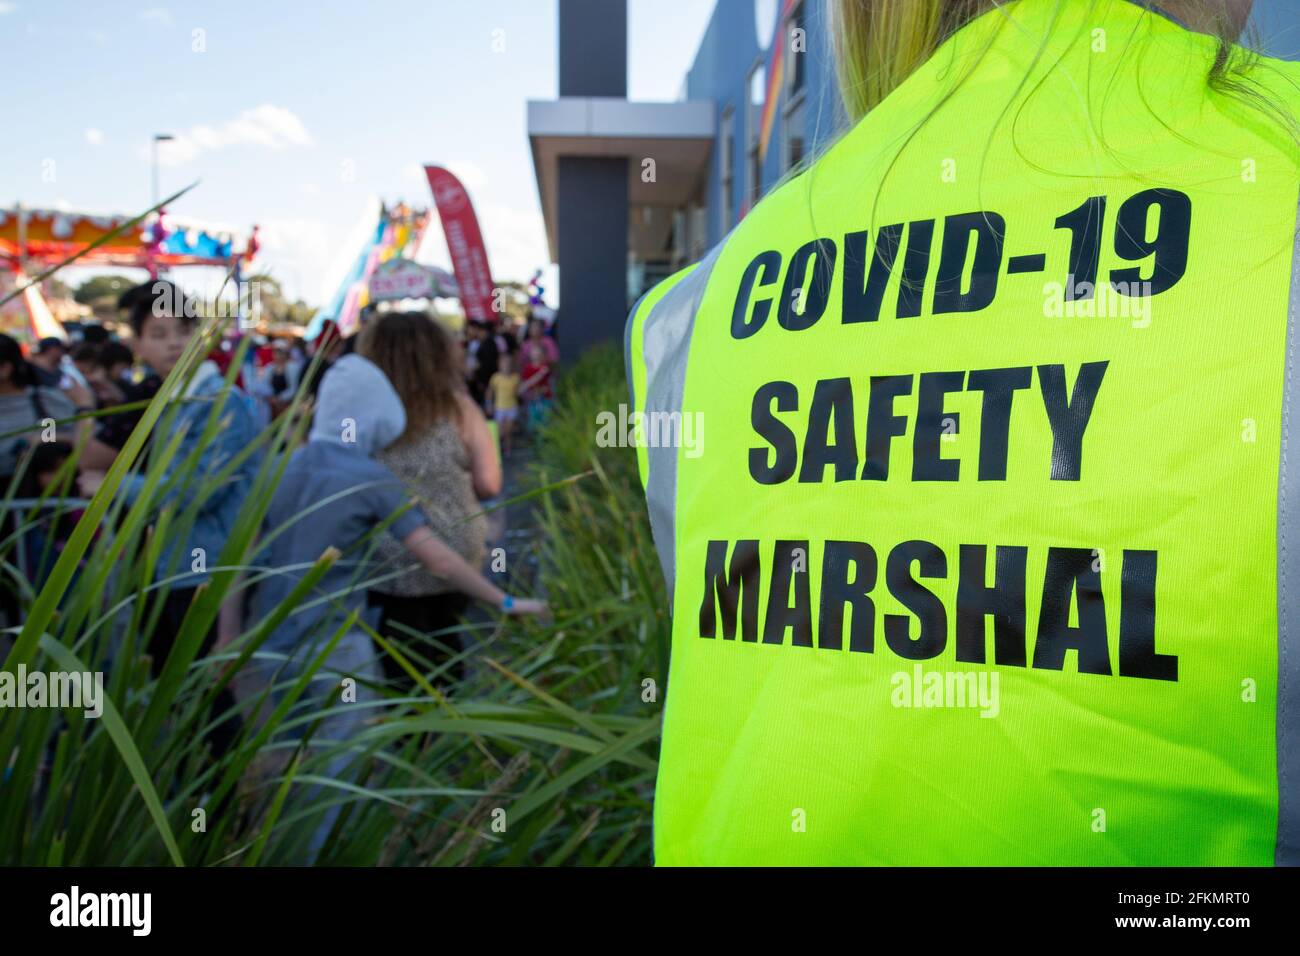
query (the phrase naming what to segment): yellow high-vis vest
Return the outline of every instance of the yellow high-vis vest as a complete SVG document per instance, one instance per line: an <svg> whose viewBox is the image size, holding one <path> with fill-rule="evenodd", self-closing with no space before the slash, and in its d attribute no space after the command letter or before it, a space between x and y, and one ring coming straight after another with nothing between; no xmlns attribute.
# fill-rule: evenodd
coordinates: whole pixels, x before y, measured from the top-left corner
<svg viewBox="0 0 1300 956"><path fill-rule="evenodd" d="M1300 68L1261 57L1251 70L1247 98L1216 92L1207 81L1217 42L1127 0L1016 0L971 22L808 169L770 194L700 263L660 284L637 305L627 327L628 368L648 510L672 598L673 634L655 812L658 864L1265 865L1300 862L1300 380L1298 376L1300 148L1284 117L1300 117Z"/></svg>

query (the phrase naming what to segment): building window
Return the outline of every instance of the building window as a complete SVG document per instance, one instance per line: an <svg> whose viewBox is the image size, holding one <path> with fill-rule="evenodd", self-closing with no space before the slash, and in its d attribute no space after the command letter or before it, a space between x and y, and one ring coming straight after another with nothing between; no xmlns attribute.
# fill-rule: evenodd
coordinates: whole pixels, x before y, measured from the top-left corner
<svg viewBox="0 0 1300 956"><path fill-rule="evenodd" d="M688 209L689 261L698 261L708 249L708 239L706 229L706 210L702 202L698 201Z"/></svg>
<svg viewBox="0 0 1300 956"><path fill-rule="evenodd" d="M764 65L760 64L751 71L749 83L747 163L747 207L752 208L758 201L762 194L762 175L760 151L762 114L766 96L766 71Z"/></svg>
<svg viewBox="0 0 1300 956"><path fill-rule="evenodd" d="M808 36L806 28L805 3L800 0L786 21L784 32L786 47L784 53L786 90L787 96L793 98L803 90L806 82L806 63Z"/></svg>
<svg viewBox="0 0 1300 956"><path fill-rule="evenodd" d="M805 142L805 112L802 97L798 102L785 109L783 124L784 170L796 168L804 158L806 149Z"/></svg>
<svg viewBox="0 0 1300 956"><path fill-rule="evenodd" d="M786 46L784 51L784 96L782 106L781 139L783 172L797 168L806 155L807 147L806 137L807 131L805 100L807 37L805 15L806 3L800 0L784 22L783 35Z"/></svg>
<svg viewBox="0 0 1300 956"><path fill-rule="evenodd" d="M734 223L733 207L734 159L734 111L731 106L727 106L721 118L720 149L720 185L721 195L720 210L722 219L719 238L729 230Z"/></svg>

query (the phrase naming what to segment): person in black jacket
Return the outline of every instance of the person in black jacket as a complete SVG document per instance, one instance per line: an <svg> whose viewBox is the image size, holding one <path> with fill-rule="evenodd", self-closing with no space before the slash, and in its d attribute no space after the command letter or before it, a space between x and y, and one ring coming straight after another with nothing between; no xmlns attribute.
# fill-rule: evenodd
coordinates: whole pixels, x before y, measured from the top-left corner
<svg viewBox="0 0 1300 956"><path fill-rule="evenodd" d="M467 347L467 357L469 361L469 388L474 399L481 407L485 404L489 382L498 369L499 353L492 331L486 323L479 321L472 321L468 324L469 340Z"/></svg>

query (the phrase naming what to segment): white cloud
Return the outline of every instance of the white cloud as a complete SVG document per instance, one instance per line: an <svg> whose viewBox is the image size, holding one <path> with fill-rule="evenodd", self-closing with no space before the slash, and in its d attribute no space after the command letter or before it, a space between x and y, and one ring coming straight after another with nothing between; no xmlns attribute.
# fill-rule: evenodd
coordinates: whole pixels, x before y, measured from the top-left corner
<svg viewBox="0 0 1300 956"><path fill-rule="evenodd" d="M169 27L173 25L174 21L172 14L168 9L161 7L151 7L143 10L138 14L140 20L148 22L155 22Z"/></svg>
<svg viewBox="0 0 1300 956"><path fill-rule="evenodd" d="M454 160L441 164L456 176L470 193L472 199L474 193L485 188L489 181L487 174L477 165L471 162L463 160Z"/></svg>
<svg viewBox="0 0 1300 956"><path fill-rule="evenodd" d="M278 150L290 146L313 146L314 141L302 122L291 110L268 103L242 112L235 118L216 125L201 124L175 136L174 140L159 143L158 158L162 165L178 165L191 161L203 152L239 145L255 145ZM147 148L143 154L147 157Z"/></svg>
<svg viewBox="0 0 1300 956"><path fill-rule="evenodd" d="M337 255L344 238L340 229L325 220L310 218L272 218L259 221L260 251L251 269L255 272L268 272L281 282L282 288L293 298L302 298L317 306L322 304L323 293L319 292L325 279L328 266Z"/></svg>
<svg viewBox="0 0 1300 956"><path fill-rule="evenodd" d="M489 265L495 281L526 281L536 269L547 266L550 260L545 237L544 224L539 211L519 209L502 203L487 203L475 206L488 256ZM427 236L419 255L420 260L450 268L451 264L440 222L435 209L430 231L433 235Z"/></svg>
<svg viewBox="0 0 1300 956"><path fill-rule="evenodd" d="M17 4L10 2L0 2L0 15L6 15L15 12L18 8Z"/></svg>
<svg viewBox="0 0 1300 956"><path fill-rule="evenodd" d="M489 178L483 169L475 163L463 160L455 160L450 162L435 164L447 169L455 175L473 198L475 194L486 188ZM403 169L404 176L412 181L427 184L427 179L423 164L413 162L406 165Z"/></svg>
<svg viewBox="0 0 1300 956"><path fill-rule="evenodd" d="M495 278L499 280L513 280L526 281L537 268L547 265L550 260L547 246L543 219L538 209L520 209L499 203L488 203L480 210L481 226Z"/></svg>
<svg viewBox="0 0 1300 956"><path fill-rule="evenodd" d="M102 130L93 127L85 129L85 138L87 143L94 146L100 146L104 141L104 135Z"/></svg>

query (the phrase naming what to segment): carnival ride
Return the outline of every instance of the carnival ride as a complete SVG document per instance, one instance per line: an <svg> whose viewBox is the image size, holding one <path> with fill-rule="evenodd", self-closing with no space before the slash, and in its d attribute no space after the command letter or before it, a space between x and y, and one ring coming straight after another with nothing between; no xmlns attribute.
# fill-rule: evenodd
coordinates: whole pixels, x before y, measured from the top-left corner
<svg viewBox="0 0 1300 956"><path fill-rule="evenodd" d="M49 306L41 287L28 278L75 256L77 266L139 268L156 277L163 270L186 266L218 267L227 270L239 288L242 270L259 251L258 227L254 225L242 248L237 248L231 232L178 222L165 209L134 222L133 217L17 207L0 210L0 329L27 343L49 336L66 338L64 328ZM359 237L354 240L333 293L307 326L305 337L313 340L329 322L345 337L358 330L365 307L383 300L460 298L466 319L493 322L499 318L498 290L491 277L486 250L470 198L459 180L444 167L426 166L426 171L446 239L455 275L414 261L432 218L431 208L415 208L401 201L388 206L376 200L366 212ZM539 272L530 280L527 296L533 306L543 310ZM4 303L8 289L22 288L22 295Z"/></svg>
<svg viewBox="0 0 1300 956"><path fill-rule="evenodd" d="M345 338L359 328L366 306L383 301L459 298L465 320L496 323L503 315L503 291L493 281L485 245L471 199L460 180L445 166L424 166L455 274L414 261L431 220L430 209L414 209L400 202L388 207L374 199L370 209L378 208L377 221L369 218L374 213L368 210L359 239L352 241L356 252L345 260L347 267L326 305L315 314L304 335L311 341L331 322ZM526 297L532 309L548 311L543 304L539 270L530 280Z"/></svg>
<svg viewBox="0 0 1300 956"><path fill-rule="evenodd" d="M163 209L124 229L135 217L123 215L98 215L57 210L28 209L20 206L0 210L0 291L23 287L23 294L0 308L0 330L28 343L47 337L65 337L65 330L51 309L40 283L31 283L29 277L76 256L76 266L139 268L156 278L162 270L188 266L218 267L230 271L238 283L240 269L256 255L259 246L258 227L254 225L242 248L237 248L230 233L177 220Z"/></svg>
<svg viewBox="0 0 1300 956"><path fill-rule="evenodd" d="M304 332L308 340L315 339L327 322L332 322L345 338L359 327L361 311L371 302L371 281L377 272L390 272L403 259L413 263L414 255L419 248L430 220L430 210L416 209L399 202L390 207L376 201L377 215L372 225L366 229L363 240L353 256L333 295L315 315ZM455 290L441 290L439 294L456 295ZM375 214L367 210L367 217Z"/></svg>

